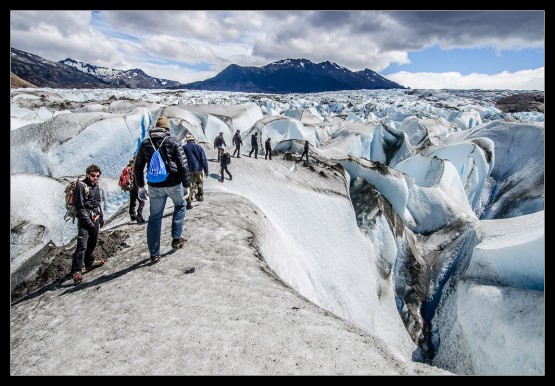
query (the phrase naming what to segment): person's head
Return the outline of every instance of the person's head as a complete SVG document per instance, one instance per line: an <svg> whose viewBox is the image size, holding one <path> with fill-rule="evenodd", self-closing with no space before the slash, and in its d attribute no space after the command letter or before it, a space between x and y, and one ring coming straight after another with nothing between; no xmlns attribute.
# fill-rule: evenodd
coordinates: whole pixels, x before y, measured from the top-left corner
<svg viewBox="0 0 555 386"><path fill-rule="evenodd" d="M96 165L92 164L88 166L86 170L86 174L89 180L94 183L98 182L101 172L100 168Z"/></svg>
<svg viewBox="0 0 555 386"><path fill-rule="evenodd" d="M189 142L194 142L195 140L195 139L191 134L187 134L185 138L186 141Z"/></svg>
<svg viewBox="0 0 555 386"><path fill-rule="evenodd" d="M255 132L254 135L257 136L258 134L258 132Z"/></svg>
<svg viewBox="0 0 555 386"><path fill-rule="evenodd" d="M309 141L305 141L305 144L308 145L309 143Z"/></svg>
<svg viewBox="0 0 555 386"><path fill-rule="evenodd" d="M240 134L240 130L237 130L236 133L239 134Z"/></svg>
<svg viewBox="0 0 555 386"><path fill-rule="evenodd" d="M271 136L270 138L269 136L267 140L270 141L271 140Z"/></svg>
<svg viewBox="0 0 555 386"><path fill-rule="evenodd" d="M220 132L219 135L221 137L223 137L223 132Z"/></svg>
<svg viewBox="0 0 555 386"><path fill-rule="evenodd" d="M169 130L170 128L169 120L165 116L161 115L157 120L156 125L156 127L160 127Z"/></svg>

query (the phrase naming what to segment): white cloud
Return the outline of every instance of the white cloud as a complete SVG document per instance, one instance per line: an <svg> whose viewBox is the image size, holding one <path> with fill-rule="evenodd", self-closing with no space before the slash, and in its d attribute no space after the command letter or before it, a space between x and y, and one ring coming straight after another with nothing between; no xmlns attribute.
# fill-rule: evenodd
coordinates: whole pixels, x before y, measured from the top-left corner
<svg viewBox="0 0 555 386"><path fill-rule="evenodd" d="M159 11L144 11L95 11L94 16L92 11L11 11L11 43L13 47L36 54L52 61L58 61L68 57L95 65L120 69L142 68L141 63L153 58L152 62L177 61L184 67L202 62L207 63L211 70L220 69L230 64L262 66L274 61L289 58L304 58L315 62L330 61L354 71L368 68L379 72L393 63L408 64L408 53L422 50L435 45L445 48L468 48L493 47L497 50L544 46L543 12L496 12L352 11ZM195 75L178 76L172 80L182 81L186 79L203 80L201 74ZM127 56L128 44L138 47L138 55ZM172 74L172 67L167 67L167 73Z"/></svg>
<svg viewBox="0 0 555 386"><path fill-rule="evenodd" d="M545 90L544 67L531 70L525 70L517 71L512 73L507 71L493 75L472 73L468 75L463 75L458 72L430 73L421 72L419 73L410 73L404 71L387 75L385 77L404 86L414 89L481 89L486 90L501 89L524 90Z"/></svg>

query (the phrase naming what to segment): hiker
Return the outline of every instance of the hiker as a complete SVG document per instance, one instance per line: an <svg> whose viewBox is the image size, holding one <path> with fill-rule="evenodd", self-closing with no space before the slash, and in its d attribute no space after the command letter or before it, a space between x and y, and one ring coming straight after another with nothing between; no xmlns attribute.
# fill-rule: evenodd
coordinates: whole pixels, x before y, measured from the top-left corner
<svg viewBox="0 0 555 386"><path fill-rule="evenodd" d="M129 191L130 195L129 210L129 214L132 221L137 221L137 223L141 224L146 222L142 215L143 209L145 205L145 201L138 198L139 189L136 183L135 178L131 178L131 188ZM129 161L128 167L130 167L133 171L136 155ZM136 206L138 202L138 207Z"/></svg>
<svg viewBox="0 0 555 386"><path fill-rule="evenodd" d="M271 141L271 137L268 137L266 141L265 142L265 149L266 151L265 158L266 160L269 154L270 161L272 158L272 154Z"/></svg>
<svg viewBox="0 0 555 386"><path fill-rule="evenodd" d="M97 258L93 253L97 245L99 230L104 224L103 212L101 205L101 195L98 183L101 173L100 168L94 164L90 164L86 170L86 176L81 183L77 183L74 193L75 201L75 209L78 229L76 249L73 255L71 269L73 281L77 284L83 282L83 264L87 272L104 264L106 260ZM83 185L86 184L87 188Z"/></svg>
<svg viewBox="0 0 555 386"><path fill-rule="evenodd" d="M309 141L305 141L304 147L304 151L301 156L300 161L302 161L304 155L306 155L306 162L309 163L308 153L309 145Z"/></svg>
<svg viewBox="0 0 555 386"><path fill-rule="evenodd" d="M196 193L196 201L203 201L203 170L204 172L204 177L208 176L208 165L206 156L204 150L200 145L195 143L195 139L192 135L188 134L185 136L186 144L182 147L187 158L188 167L190 175L189 195L187 197L187 204L186 209L192 209L192 200L195 189L195 183L197 188Z"/></svg>
<svg viewBox="0 0 555 386"><path fill-rule="evenodd" d="M166 203L168 197L172 200L174 205L171 230L172 248L181 248L186 240L182 237L183 223L186 211L184 197L189 195L190 176L182 145L169 133L170 126L168 120L165 116L161 116L157 119L155 127L148 130L148 137L142 141L137 152L134 171L134 178L139 189L138 197L144 201L150 196L150 212L147 227L147 242L152 263L160 261L160 244L162 220ZM160 149L160 153L166 165L166 169L169 174L166 179L160 182L148 182L148 193L145 187L145 179L144 170L150 163L156 149Z"/></svg>
<svg viewBox="0 0 555 386"><path fill-rule="evenodd" d="M248 156L251 157L251 155L253 152L254 151L255 158L257 159L258 157L258 132L255 132L255 133L251 135L251 146L252 148Z"/></svg>
<svg viewBox="0 0 555 386"><path fill-rule="evenodd" d="M218 155L217 162L220 162L220 157L221 151L220 153L219 148L223 148L222 149L228 145L226 144L223 136L223 132L220 132L218 136L215 138L214 143L214 148L218 149Z"/></svg>
<svg viewBox="0 0 555 386"><path fill-rule="evenodd" d="M219 152L221 153L220 158L221 158L220 165L220 171L221 177L218 181L223 183L224 181L224 170L228 175L230 180L232 180L232 175L229 171L227 167L231 161L231 156L228 152L224 153L224 152L223 148L220 148Z"/></svg>
<svg viewBox="0 0 555 386"><path fill-rule="evenodd" d="M233 138L233 143L234 143L236 147L233 153L233 155L234 157L236 152L237 154L237 158L240 158L240 148L243 143L240 132L240 130L237 130Z"/></svg>

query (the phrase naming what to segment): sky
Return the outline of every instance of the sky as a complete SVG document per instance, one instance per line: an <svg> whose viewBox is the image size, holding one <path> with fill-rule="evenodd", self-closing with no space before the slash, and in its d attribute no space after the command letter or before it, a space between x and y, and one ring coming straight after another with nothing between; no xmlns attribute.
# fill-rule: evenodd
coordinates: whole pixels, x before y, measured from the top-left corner
<svg viewBox="0 0 555 386"><path fill-rule="evenodd" d="M155 77L187 83L212 78L230 64L260 67L282 59L308 59L315 63L330 61L354 71L369 68L406 87L436 89L501 89L544 90L545 42L545 14L544 10L528 11L305 11L293 10L255 11L21 11L12 10L10 14L10 41L12 47L35 54L55 62L68 58L98 66L123 70L138 68Z"/></svg>
<svg viewBox="0 0 555 386"><path fill-rule="evenodd" d="M19 89L12 91L11 170L11 280L29 275L40 265L36 253L48 242L69 248L76 231L74 224L63 221L63 177L74 176L94 160L102 169L101 183L107 220L103 233L120 232L126 237L126 247L113 253L105 266L85 275L87 284L75 287L71 280L11 304L11 375L89 374L94 375L217 375L296 374L437 375L445 373L487 375L545 375L544 273L545 269L544 190L544 128L543 113L503 114L493 104L505 92L469 91L406 94L404 90L323 93L259 98L256 94L187 91ZM203 200L187 211L183 234L189 240L183 250L170 249L170 203L164 216L162 260L151 266L143 225L128 222L127 195L117 186L118 176L147 130L161 113L169 117L172 135L181 140L188 131L202 144L210 164ZM238 129L245 145L229 167L234 179L220 183L213 140L222 131L227 144ZM263 140L271 136L275 152L272 160L249 158L250 136L255 130ZM298 163L305 139L310 143L310 164ZM435 350L431 367L419 361ZM422 333L430 338L421 348L415 345ZM429 336L422 330L424 321L433 325Z"/></svg>

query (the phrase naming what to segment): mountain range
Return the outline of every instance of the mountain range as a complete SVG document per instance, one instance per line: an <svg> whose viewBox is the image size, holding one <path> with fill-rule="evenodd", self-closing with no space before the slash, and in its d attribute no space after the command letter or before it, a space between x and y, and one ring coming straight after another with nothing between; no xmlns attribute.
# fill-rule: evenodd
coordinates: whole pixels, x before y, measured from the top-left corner
<svg viewBox="0 0 555 386"><path fill-rule="evenodd" d="M285 59L260 67L244 67L233 64L228 66L216 76L206 80L183 84L177 81L152 77L140 69L118 70L92 65L67 58L58 62L53 62L36 55L19 50L11 47L11 70L14 75L38 87L63 88L134 88L157 89L182 89L268 93L305 93L346 90L406 88L389 80L369 69L354 72L329 61L316 64L306 59Z"/></svg>

